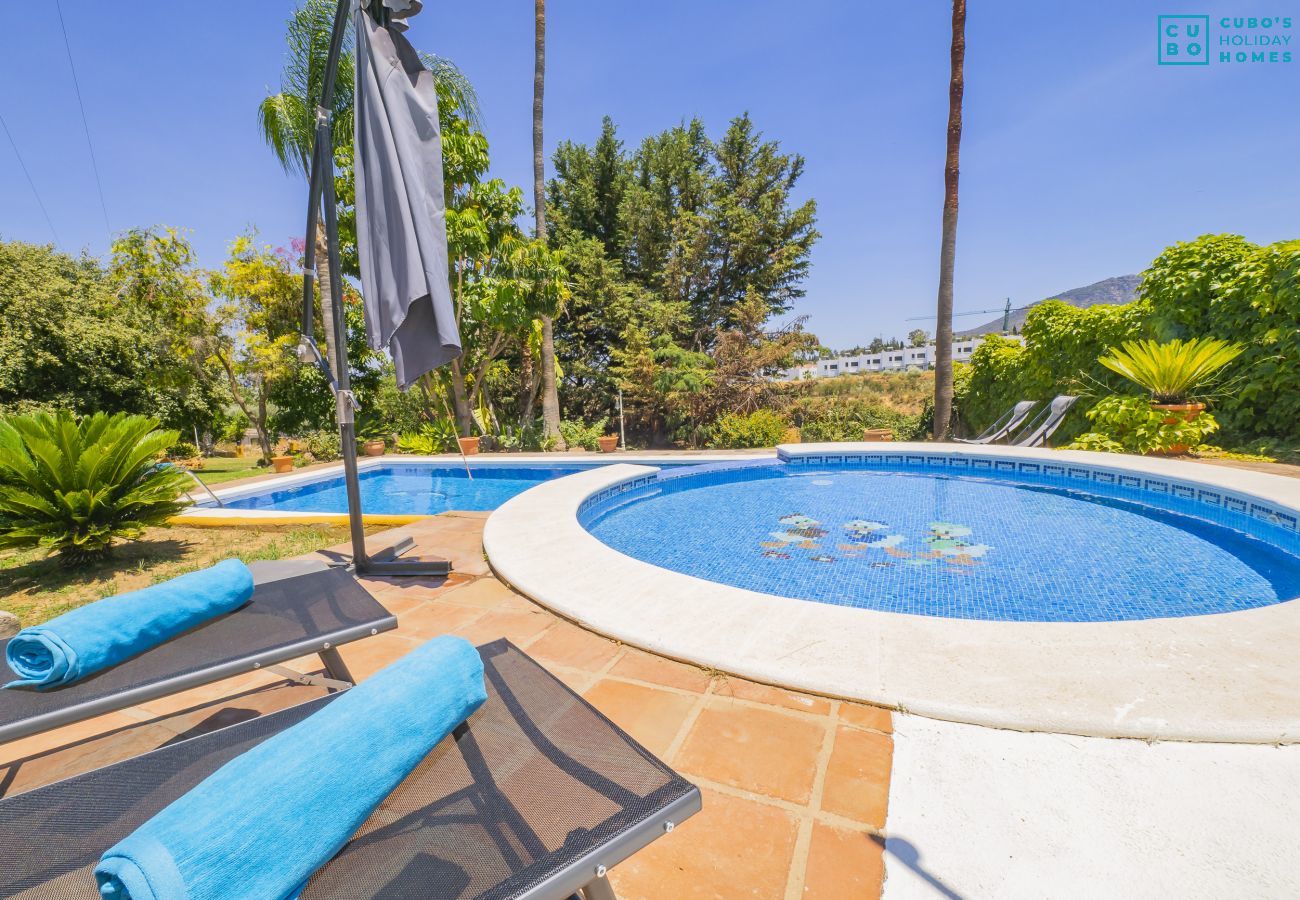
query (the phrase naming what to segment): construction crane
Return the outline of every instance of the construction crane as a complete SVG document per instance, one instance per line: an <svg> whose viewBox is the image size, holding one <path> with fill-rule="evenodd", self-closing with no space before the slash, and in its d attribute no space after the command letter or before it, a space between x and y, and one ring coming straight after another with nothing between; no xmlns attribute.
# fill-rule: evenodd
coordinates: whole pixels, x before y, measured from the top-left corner
<svg viewBox="0 0 1300 900"><path fill-rule="evenodd" d="M1013 308L1009 296L1003 309L995 309L977 310L954 314L954 318L975 315L985 315L999 312L1003 313L1002 333L1010 331L1009 323L1011 312L1031 308L1027 306ZM937 316L932 316L914 317L906 319L906 321L934 321Z"/></svg>

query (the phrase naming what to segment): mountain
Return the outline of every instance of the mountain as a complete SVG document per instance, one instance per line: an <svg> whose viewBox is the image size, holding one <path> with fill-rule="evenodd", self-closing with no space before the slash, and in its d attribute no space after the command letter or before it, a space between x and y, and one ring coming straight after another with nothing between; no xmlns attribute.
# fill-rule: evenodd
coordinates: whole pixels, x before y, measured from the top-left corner
<svg viewBox="0 0 1300 900"><path fill-rule="evenodd" d="M1087 307L1098 304L1124 304L1134 301L1140 280L1140 275L1125 275L1106 279L1093 284L1050 295L1045 299L1058 299L1077 307ZM961 338L999 332L1003 330L1003 317L999 316L984 325L955 333L954 337ZM1024 324L1029 308L1044 301L1040 300L1026 306L1012 309L1009 320L1009 327L1017 333Z"/></svg>

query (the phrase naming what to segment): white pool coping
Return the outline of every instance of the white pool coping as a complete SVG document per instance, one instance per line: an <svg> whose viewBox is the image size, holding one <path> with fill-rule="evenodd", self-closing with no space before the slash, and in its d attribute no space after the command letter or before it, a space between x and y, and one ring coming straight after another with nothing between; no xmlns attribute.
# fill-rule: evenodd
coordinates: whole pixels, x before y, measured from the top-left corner
<svg viewBox="0 0 1300 900"><path fill-rule="evenodd" d="M505 503L487 519L483 542L494 571L518 590L555 611L607 636L654 652L756 680L827 695L867 701L933 718L995 727L1107 737L1257 743L1300 742L1300 599L1251 610L1206 616L1102 623L984 621L930 617L842 607L754 592L677 573L630 558L601 543L580 525L577 512L584 500L607 487L655 473L650 466L618 464L540 484ZM941 452L948 455L1046 461L1163 477L1252 496L1300 514L1300 479L1182 461L1083 452L901 443L794 445L778 448L786 458L857 452L898 454Z"/></svg>

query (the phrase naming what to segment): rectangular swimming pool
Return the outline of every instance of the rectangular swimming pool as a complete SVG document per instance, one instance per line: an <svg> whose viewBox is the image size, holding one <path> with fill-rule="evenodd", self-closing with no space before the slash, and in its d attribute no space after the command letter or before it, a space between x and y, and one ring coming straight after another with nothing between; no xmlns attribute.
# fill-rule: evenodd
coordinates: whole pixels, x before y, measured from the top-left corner
<svg viewBox="0 0 1300 900"><path fill-rule="evenodd" d="M542 482L615 462L609 461L546 463L538 461L471 463L472 478L467 476L465 466L436 462L394 462L362 467L359 476L363 512L367 514L430 515L452 510L492 511L509 499ZM291 484L265 483L221 493L223 504L228 509L259 510L283 512L342 513L348 511L342 469L335 469ZM683 464L641 460L625 460L664 467Z"/></svg>

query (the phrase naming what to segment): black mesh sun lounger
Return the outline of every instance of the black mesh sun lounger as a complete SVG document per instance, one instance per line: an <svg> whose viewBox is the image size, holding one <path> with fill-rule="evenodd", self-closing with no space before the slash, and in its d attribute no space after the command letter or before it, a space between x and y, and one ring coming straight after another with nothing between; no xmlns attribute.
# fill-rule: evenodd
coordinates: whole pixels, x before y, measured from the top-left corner
<svg viewBox="0 0 1300 900"><path fill-rule="evenodd" d="M292 563L253 564L256 587L251 602L233 613L214 619L136 657L70 685L50 691L0 690L0 744L268 666L318 653L332 681L353 682L335 647L397 627L397 622L347 571L318 564ZM2 659L7 641L0 641L0 679L7 681L14 677Z"/></svg>
<svg viewBox="0 0 1300 900"><path fill-rule="evenodd" d="M302 895L304 900L382 898L565 898L582 889L588 900L613 898L605 872L701 809L700 793L520 650L502 639L482 647L488 700L475 714L436 747L370 817L344 849L312 877ZM92 871L102 853L223 763L334 700L336 694L171 745L83 775L0 800L0 897L98 899Z"/></svg>

